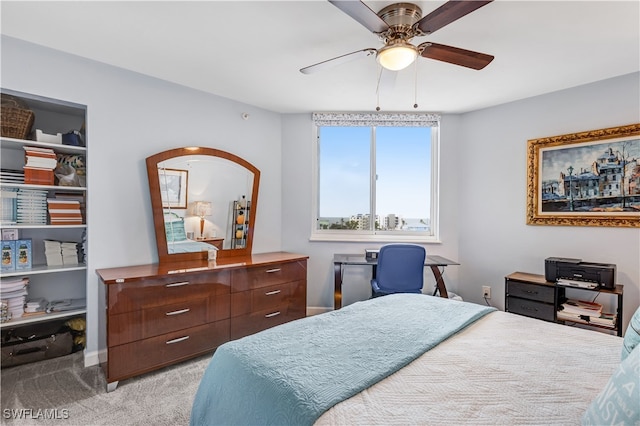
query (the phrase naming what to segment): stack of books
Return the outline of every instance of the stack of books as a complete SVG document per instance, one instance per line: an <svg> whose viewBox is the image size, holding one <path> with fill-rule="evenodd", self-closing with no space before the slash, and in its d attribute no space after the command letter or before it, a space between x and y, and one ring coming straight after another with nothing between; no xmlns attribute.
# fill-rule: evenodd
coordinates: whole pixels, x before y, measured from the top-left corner
<svg viewBox="0 0 640 426"><path fill-rule="evenodd" d="M16 225L17 201L17 196L18 188L2 188L0 191L0 204L1 208L0 215L0 225Z"/></svg>
<svg viewBox="0 0 640 426"><path fill-rule="evenodd" d="M80 209L84 223L86 223L86 210L85 195L82 193L70 191L55 191L54 195L53 195L56 200L78 201L80 205Z"/></svg>
<svg viewBox="0 0 640 426"><path fill-rule="evenodd" d="M77 243L73 242L61 242L61 249L63 265L75 265L79 263L77 245Z"/></svg>
<svg viewBox="0 0 640 426"><path fill-rule="evenodd" d="M49 223L52 225L80 225L83 223L83 219L81 211L80 202L76 200L71 200L61 199L57 198L48 198L47 202L49 217Z"/></svg>
<svg viewBox="0 0 640 426"><path fill-rule="evenodd" d="M4 279L0 281L0 298L7 304L6 315L7 319L16 319L22 317L24 313L24 307L27 295L27 286L29 282L29 277L23 277L19 278Z"/></svg>
<svg viewBox="0 0 640 426"><path fill-rule="evenodd" d="M45 250L45 254L46 262L48 266L63 266L61 243L60 241L50 240L44 240Z"/></svg>
<svg viewBox="0 0 640 426"><path fill-rule="evenodd" d="M603 308L601 304L593 302L579 300L569 299L561 305L560 309L557 313L557 318L561 320L579 322L585 322L610 327L615 327L616 321L616 314L603 313Z"/></svg>
<svg viewBox="0 0 640 426"><path fill-rule="evenodd" d="M18 224L47 224L47 190L41 190L27 189L19 188L17 195L17 211L16 218Z"/></svg>
<svg viewBox="0 0 640 426"><path fill-rule="evenodd" d="M24 184L53 185L54 183L54 170L57 166L57 158L54 150L53 149L28 146L24 147L25 152L24 179Z"/></svg>
<svg viewBox="0 0 640 426"><path fill-rule="evenodd" d="M24 309L24 316L30 316L44 314L48 303L47 299L41 298L37 298L33 299L27 299Z"/></svg>
<svg viewBox="0 0 640 426"><path fill-rule="evenodd" d="M64 242L53 240L44 240L45 248L45 256L48 267L49 266L75 265L79 264L78 247L77 249L78 243L74 242Z"/></svg>
<svg viewBox="0 0 640 426"><path fill-rule="evenodd" d="M86 298L80 298L78 299L66 299L56 300L49 302L46 308L46 313L60 312L74 310L82 309L86 309Z"/></svg>
<svg viewBox="0 0 640 426"><path fill-rule="evenodd" d="M24 170L16 170L12 169L0 168L0 182L10 184L24 184Z"/></svg>

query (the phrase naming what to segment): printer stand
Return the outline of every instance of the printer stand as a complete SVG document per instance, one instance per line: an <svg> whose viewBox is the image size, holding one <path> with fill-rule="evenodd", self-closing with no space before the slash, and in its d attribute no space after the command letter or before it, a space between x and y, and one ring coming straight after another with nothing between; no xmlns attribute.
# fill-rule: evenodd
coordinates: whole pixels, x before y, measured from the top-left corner
<svg viewBox="0 0 640 426"><path fill-rule="evenodd" d="M618 336L622 336L623 294L623 285L617 285L612 289L600 287L592 289L588 288L568 287L557 285L556 283L547 281L543 275L520 272L515 272L505 277L505 311L543 320L569 325L577 323L598 329L603 329L616 332ZM568 320L558 319L557 312L560 306L565 301L565 288L569 288L581 291L612 294L617 296L616 322L614 327L595 324L584 320Z"/></svg>

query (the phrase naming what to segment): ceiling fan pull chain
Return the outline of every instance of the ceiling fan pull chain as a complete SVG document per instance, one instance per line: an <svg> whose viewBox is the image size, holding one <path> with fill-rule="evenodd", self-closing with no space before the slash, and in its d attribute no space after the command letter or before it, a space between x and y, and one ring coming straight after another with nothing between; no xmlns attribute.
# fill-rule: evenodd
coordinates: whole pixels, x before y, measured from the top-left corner
<svg viewBox="0 0 640 426"><path fill-rule="evenodd" d="M376 111L380 111L380 101L379 103L380 95L380 83L382 76L383 69L380 65L379 67L379 71L377 83L376 94L376 102L377 106L376 107Z"/></svg>
<svg viewBox="0 0 640 426"><path fill-rule="evenodd" d="M417 99L417 80L418 82L417 73L417 65L418 67L417 61L414 61L414 106L413 104L414 109L417 109L418 108Z"/></svg>

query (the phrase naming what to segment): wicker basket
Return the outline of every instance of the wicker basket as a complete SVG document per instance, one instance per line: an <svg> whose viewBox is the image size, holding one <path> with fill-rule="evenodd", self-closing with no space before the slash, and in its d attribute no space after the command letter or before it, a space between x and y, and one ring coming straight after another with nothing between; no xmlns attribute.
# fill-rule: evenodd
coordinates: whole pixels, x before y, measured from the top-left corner
<svg viewBox="0 0 640 426"><path fill-rule="evenodd" d="M1 136L20 139L26 139L29 135L34 122L35 114L24 105L24 103L12 96L2 94L0 109L1 129Z"/></svg>

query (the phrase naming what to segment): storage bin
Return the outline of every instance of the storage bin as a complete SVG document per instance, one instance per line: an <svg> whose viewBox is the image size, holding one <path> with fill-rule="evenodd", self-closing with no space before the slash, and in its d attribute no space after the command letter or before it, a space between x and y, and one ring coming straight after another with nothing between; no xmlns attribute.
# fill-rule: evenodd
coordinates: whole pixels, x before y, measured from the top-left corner
<svg viewBox="0 0 640 426"><path fill-rule="evenodd" d="M2 137L6 137L20 139L27 139L31 131L35 119L35 115L20 99L13 96L2 94L1 98L0 107L1 130L0 133Z"/></svg>

